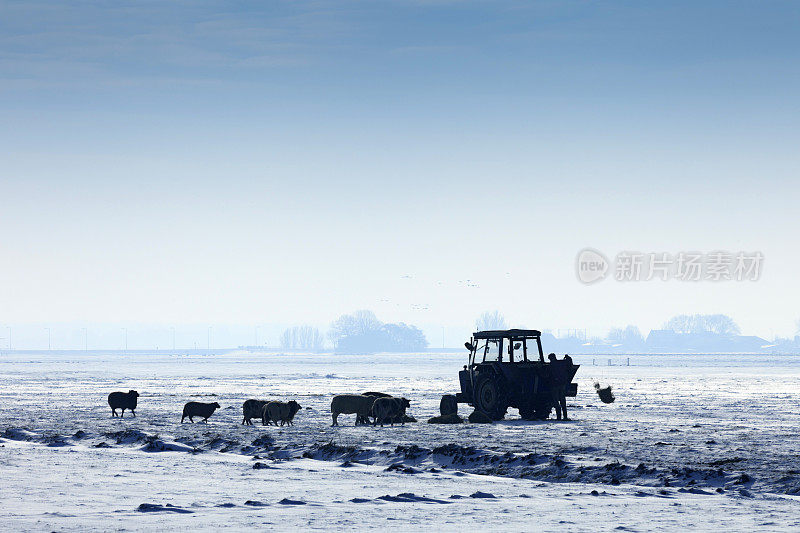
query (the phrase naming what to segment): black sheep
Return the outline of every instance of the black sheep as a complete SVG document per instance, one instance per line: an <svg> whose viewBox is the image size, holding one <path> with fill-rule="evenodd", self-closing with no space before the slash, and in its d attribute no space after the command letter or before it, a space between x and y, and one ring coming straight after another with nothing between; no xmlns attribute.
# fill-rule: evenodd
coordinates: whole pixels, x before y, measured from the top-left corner
<svg viewBox="0 0 800 533"><path fill-rule="evenodd" d="M124 417L124 410L129 409L135 418L135 409L137 406L138 392L134 390L130 390L129 392L113 392L108 395L108 403L112 410L112 417L117 416L116 409L120 408L122 411L120 417Z"/></svg>
<svg viewBox="0 0 800 533"><path fill-rule="evenodd" d="M183 424L184 418L188 417L193 424L193 417L203 417L203 422L207 422L208 418L213 414L216 409L220 408L219 403L215 402L211 403L193 402L187 402L183 409L183 414L181 420Z"/></svg>
<svg viewBox="0 0 800 533"><path fill-rule="evenodd" d="M248 399L243 404L243 418L242 425L253 425L251 419L254 418L261 418L264 407L269 402L255 399Z"/></svg>

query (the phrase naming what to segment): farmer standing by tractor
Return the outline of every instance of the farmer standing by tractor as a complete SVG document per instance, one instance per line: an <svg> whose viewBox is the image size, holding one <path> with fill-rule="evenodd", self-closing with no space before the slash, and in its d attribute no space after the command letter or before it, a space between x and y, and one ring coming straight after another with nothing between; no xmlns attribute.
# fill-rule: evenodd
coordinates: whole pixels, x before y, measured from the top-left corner
<svg viewBox="0 0 800 533"><path fill-rule="evenodd" d="M550 353L548 357L550 365L552 379L551 384L551 393L552 399L556 412L557 420L562 420L562 412L564 421L569 420L567 413L566 400L566 382L568 373L572 366L572 360L569 355L565 355L564 359L559 361L554 353Z"/></svg>

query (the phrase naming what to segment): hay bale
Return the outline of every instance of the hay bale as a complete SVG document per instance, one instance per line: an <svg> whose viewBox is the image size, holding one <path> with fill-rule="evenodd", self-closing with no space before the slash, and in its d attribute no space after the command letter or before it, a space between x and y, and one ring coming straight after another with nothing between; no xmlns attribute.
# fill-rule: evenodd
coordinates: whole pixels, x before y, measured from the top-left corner
<svg viewBox="0 0 800 533"><path fill-rule="evenodd" d="M615 401L615 397L613 393L610 385L606 387L601 387L599 383L595 382L594 387L601 401L606 404L610 404Z"/></svg>
<svg viewBox="0 0 800 533"><path fill-rule="evenodd" d="M460 424L465 421L456 413L446 415L442 415L430 418L428 421L429 424Z"/></svg>
<svg viewBox="0 0 800 533"><path fill-rule="evenodd" d="M468 418L469 422L474 423L492 423L493 421L487 414L483 412L476 409L470 414Z"/></svg>
<svg viewBox="0 0 800 533"><path fill-rule="evenodd" d="M448 395L441 396L440 405L440 415L445 416L455 414L457 414L458 410L458 406L455 395Z"/></svg>

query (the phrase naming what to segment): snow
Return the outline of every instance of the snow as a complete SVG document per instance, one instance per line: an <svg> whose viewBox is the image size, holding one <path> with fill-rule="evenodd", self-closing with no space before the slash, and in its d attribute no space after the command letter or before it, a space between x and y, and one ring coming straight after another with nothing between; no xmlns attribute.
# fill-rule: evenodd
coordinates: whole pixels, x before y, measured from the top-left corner
<svg viewBox="0 0 800 533"><path fill-rule="evenodd" d="M457 371L464 363L464 354L351 356L251 354L242 353L214 356L43 355L5 355L0 358L0 464L4 473L0 498L0 524L15 530L82 530L192 528L352 529L357 528L454 530L480 525L511 530L662 530L666 528L796 530L800 523L800 467L797 405L800 400L800 356L630 356L607 356L577 356L579 396L569 401L571 422L525 422L511 409L506 421L490 425L430 425L424 421L437 414L440 395L457 391ZM340 427L330 427L329 403L335 393L381 390L410 398L417 423L391 427L353 427L353 415L340 417ZM250 398L296 400L303 406L292 427L241 426L241 403ZM111 418L106 399L109 391L139 390L137 417ZM179 424L183 403L193 400L222 404L207 424ZM612 405L601 404L592 386L595 381L611 385L618 400Z"/></svg>

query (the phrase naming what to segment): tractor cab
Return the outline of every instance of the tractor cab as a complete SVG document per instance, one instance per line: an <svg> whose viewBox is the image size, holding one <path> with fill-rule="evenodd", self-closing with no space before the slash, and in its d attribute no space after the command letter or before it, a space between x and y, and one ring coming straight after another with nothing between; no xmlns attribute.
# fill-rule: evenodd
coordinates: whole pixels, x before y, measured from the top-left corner
<svg viewBox="0 0 800 533"><path fill-rule="evenodd" d="M483 331L474 333L471 342L465 343L465 347L470 351L469 368L474 367L477 358L479 363L494 362L508 362L508 363L537 361L541 363L545 363L541 342L541 333L536 330L503 330Z"/></svg>

